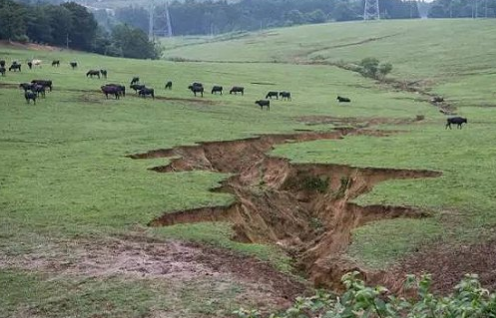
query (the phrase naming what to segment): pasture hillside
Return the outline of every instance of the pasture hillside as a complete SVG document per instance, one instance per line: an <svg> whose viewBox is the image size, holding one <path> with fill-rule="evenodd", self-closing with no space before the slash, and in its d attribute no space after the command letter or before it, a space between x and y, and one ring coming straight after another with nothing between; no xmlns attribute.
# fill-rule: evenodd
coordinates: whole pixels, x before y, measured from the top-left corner
<svg viewBox="0 0 496 318"><path fill-rule="evenodd" d="M490 67L490 58L450 60L453 73L438 73L418 59L437 68L438 51L412 46L409 51L416 60L392 60L407 51L399 45L388 46L387 55L372 55L394 63L393 77L399 80L427 80L431 92L442 92L458 114L470 118L462 130L444 130L445 116L428 101L430 96L394 89L333 65L312 64L311 51L321 51L327 37L311 28L354 28L355 32L333 37L336 43L351 43L375 26L376 38L424 21L388 21L368 24L349 23L282 29L230 41L184 46L166 52L166 56L198 61L186 62L127 60L73 52L32 50L0 46L0 59L24 61L34 58L44 60L44 66L0 77L0 217L0 284L8 289L0 300L0 317L138 317L225 317L237 306L280 308L308 287L299 273L319 284L338 288L337 278L345 270L359 266L371 278L395 283L405 271L414 272L427 268L456 282L464 270L480 271L486 283L494 280L490 272L492 257L481 258L492 245L496 193L491 182L496 173L491 133L494 124L490 72L469 75L462 73L484 60ZM106 99L99 89L104 83L128 84L133 76L140 76L141 82L156 89L156 100L139 98L130 88L121 100ZM40 78L53 80L55 89L35 105L26 103L18 83ZM490 37L487 21L470 21L481 27L461 28L465 21L429 21L441 31L458 27L468 41L478 34ZM225 95L193 97L186 87L194 81L202 82L208 90L214 85L224 85ZM253 104L271 90L292 92L292 101L272 100L270 112ZM454 254L462 246L475 254L447 262L441 274L436 266L438 257ZM348 44L336 60L350 62L369 55ZM109 71L108 80L85 77L86 70L103 68ZM461 44L451 46L453 56L473 52ZM245 86L245 96L227 94L232 85ZM337 94L352 98L350 105L336 102ZM274 41L280 34L286 34L279 49ZM48 66L52 59L62 60L59 68ZM164 90L166 80L173 80L173 90ZM469 100L474 88L481 92L476 100ZM72 70L67 63L77 60L80 68ZM432 45L447 39L431 36ZM362 44L379 45L382 39ZM229 43L239 50L229 53ZM263 45L255 40L273 39ZM306 56L293 53L305 49ZM241 42L251 38L254 44Z"/></svg>

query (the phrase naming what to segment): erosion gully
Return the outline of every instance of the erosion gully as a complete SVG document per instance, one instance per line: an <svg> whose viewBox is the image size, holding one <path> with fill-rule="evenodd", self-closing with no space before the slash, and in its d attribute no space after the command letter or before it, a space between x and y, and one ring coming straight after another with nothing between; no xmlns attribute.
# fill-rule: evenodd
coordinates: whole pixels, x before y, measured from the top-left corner
<svg viewBox="0 0 496 318"><path fill-rule="evenodd" d="M166 213L148 223L154 227L201 222L231 222L235 234L233 240L249 243L277 244L295 259L296 264L316 286L327 287L337 290L341 289L340 279L343 274L351 270L360 270L357 265L343 256L352 239L352 230L373 221L403 217L414 218L425 218L428 214L412 207L379 205L362 206L352 202L355 198L372 190L376 184L388 180L438 177L442 174L436 171L371 168L363 168L334 164L308 164L292 163L288 159L269 156L268 152L276 145L288 142L300 142L326 139L337 140L349 135L385 136L393 132L368 129L370 123L377 124L377 119L359 127L337 129L330 132L306 132L287 134L264 135L248 139L199 143L193 146L181 146L169 149L161 149L129 156L134 159L173 157L168 165L155 167L150 170L163 173L198 170L204 170L231 174L220 187L212 190L232 194L236 200L229 206L206 207Z"/></svg>

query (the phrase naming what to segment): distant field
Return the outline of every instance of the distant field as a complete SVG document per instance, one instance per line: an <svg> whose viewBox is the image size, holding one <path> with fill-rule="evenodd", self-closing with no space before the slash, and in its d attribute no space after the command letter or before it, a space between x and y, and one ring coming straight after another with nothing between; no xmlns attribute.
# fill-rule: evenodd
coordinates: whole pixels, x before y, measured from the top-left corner
<svg viewBox="0 0 496 318"><path fill-rule="evenodd" d="M0 45L0 59L22 61L37 57L45 62L44 67L0 76L0 219L0 285L9 287L0 300L0 317L223 317L239 306L271 308L285 306L280 290L291 290L272 281L276 274L264 267L265 275L243 274L247 267L267 266L257 260L262 259L286 274L294 263L277 245L249 244L231 240L234 232L230 223L203 222L156 228L147 227L147 223L163 214L201 207L226 205L234 202L234 196L209 191L228 176L205 169L160 174L146 169L167 164L170 159L131 160L128 155L200 142L234 140L263 134L292 133L296 130L334 131L340 118L346 118L350 126L371 122L362 135L335 139L277 145L271 154L291 159L295 163L331 163L363 167L430 170L443 172L440 178L396 180L376 184L372 191L353 200L361 205L406 206L423 210L431 217L382 220L355 229L346 256L368 271L390 268L412 252L440 242L448 246L488 240L494 236L496 191L491 181L496 177L492 131L496 120L494 104L495 37L492 21L386 21L375 23L341 23L272 30L232 40L214 39L208 44L201 38L166 40L165 58L193 60L197 62L145 61L120 59L65 51L23 50ZM400 91L331 65L306 65L313 61L354 62L369 55L394 64L392 77L404 81L422 80L426 89L444 95L459 115L470 118L463 130L444 130L445 116L422 95ZM98 88L109 81L128 85L132 76L140 76L141 82L156 89L157 99L139 99L130 88L126 98L106 100ZM53 79L55 89L35 105L27 105L17 84L36 78ZM245 86L245 96L232 95L195 97L186 88L193 81L203 82L209 91L212 85ZM253 102L264 97L268 90L292 91L293 101L272 101L271 111L261 111ZM107 80L85 78L86 70L104 68L110 72ZM392 133L381 137L365 135L376 128ZM336 95L351 96L352 104L338 104ZM256 198L264 198L262 181L259 188L250 189ZM77 59L80 69L72 71L67 62ZM173 80L173 91L163 90L166 80ZM61 59L60 69L48 65L52 59ZM234 160L247 160L234 152L225 155ZM426 119L413 121L420 114ZM165 259L170 267L162 267Z"/></svg>

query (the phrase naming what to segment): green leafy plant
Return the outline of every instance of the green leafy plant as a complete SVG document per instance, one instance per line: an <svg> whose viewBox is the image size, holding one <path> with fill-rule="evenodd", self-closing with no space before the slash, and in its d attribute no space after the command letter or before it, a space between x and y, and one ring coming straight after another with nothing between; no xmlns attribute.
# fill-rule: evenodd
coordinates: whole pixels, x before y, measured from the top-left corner
<svg viewBox="0 0 496 318"><path fill-rule="evenodd" d="M492 318L496 317L496 294L492 293L482 287L476 275L466 275L463 279L454 289L453 295L445 296L434 295L431 290L432 278L429 274L418 277L411 275L407 276L405 287L416 292L417 296L410 299L389 295L389 291L383 286L372 287L366 286L363 280L359 278L360 273L356 271L343 276L342 282L346 289L344 293L337 297L324 291L319 291L312 297L298 297L294 304L284 312L270 315L271 318L307 318L314 317L337 318ZM243 309L234 313L241 318L256 318L261 316L260 312L254 310L250 311Z"/></svg>

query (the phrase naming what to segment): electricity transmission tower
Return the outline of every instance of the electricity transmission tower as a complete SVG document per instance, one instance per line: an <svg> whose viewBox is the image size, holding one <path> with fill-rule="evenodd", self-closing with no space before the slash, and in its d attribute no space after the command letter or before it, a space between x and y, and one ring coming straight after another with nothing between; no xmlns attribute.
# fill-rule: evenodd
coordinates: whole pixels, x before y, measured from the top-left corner
<svg viewBox="0 0 496 318"><path fill-rule="evenodd" d="M160 4L160 6L164 5L163 10L159 10L159 14L156 14L158 5L153 1L152 1L149 8L149 38L152 39L157 35L167 36L168 37L172 37L173 35L171 19L168 4L168 2L164 2L163 4ZM165 30L157 30L155 26L155 19L159 20L160 22L164 21Z"/></svg>
<svg viewBox="0 0 496 318"><path fill-rule="evenodd" d="M364 12L363 16L364 20L379 20L380 18L379 4L379 0L365 0L364 11Z"/></svg>

